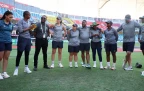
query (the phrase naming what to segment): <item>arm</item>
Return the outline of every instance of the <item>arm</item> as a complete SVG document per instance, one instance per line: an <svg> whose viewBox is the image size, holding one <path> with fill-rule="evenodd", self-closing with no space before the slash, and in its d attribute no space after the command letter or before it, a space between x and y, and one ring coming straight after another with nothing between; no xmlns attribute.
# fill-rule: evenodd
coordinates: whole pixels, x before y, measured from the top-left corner
<svg viewBox="0 0 144 91"><path fill-rule="evenodd" d="M121 31L123 29L122 26L122 24L117 30L117 32Z"/></svg>
<svg viewBox="0 0 144 91"><path fill-rule="evenodd" d="M98 36L101 40L102 36L102 30L100 28L99 36Z"/></svg>
<svg viewBox="0 0 144 91"><path fill-rule="evenodd" d="M114 34L116 38L116 41L118 41L118 34L116 30L114 28L113 32L114 30Z"/></svg>
<svg viewBox="0 0 144 91"><path fill-rule="evenodd" d="M67 39L69 42L70 38L70 29L67 33Z"/></svg>
<svg viewBox="0 0 144 91"><path fill-rule="evenodd" d="M22 25L23 27L22 21L19 21L18 24L18 29L20 33L22 33L30 30L34 27L33 26L27 27L29 28L23 29Z"/></svg>
<svg viewBox="0 0 144 91"><path fill-rule="evenodd" d="M67 32L66 28L63 24L64 36L65 37L67 33Z"/></svg>
<svg viewBox="0 0 144 91"><path fill-rule="evenodd" d="M138 35L138 41L141 42L141 33L142 29L140 29Z"/></svg>

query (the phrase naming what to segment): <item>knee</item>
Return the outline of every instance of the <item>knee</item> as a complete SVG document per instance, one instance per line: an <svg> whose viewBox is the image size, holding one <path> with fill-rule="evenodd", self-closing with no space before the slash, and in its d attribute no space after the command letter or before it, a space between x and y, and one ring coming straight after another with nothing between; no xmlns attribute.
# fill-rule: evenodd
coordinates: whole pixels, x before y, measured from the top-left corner
<svg viewBox="0 0 144 91"><path fill-rule="evenodd" d="M0 61L2 61L2 59L4 58L0 57Z"/></svg>
<svg viewBox="0 0 144 91"><path fill-rule="evenodd" d="M86 52L86 55L89 55L89 52Z"/></svg>
<svg viewBox="0 0 144 91"><path fill-rule="evenodd" d="M110 53L105 54L107 55L108 58L110 55Z"/></svg>
<svg viewBox="0 0 144 91"><path fill-rule="evenodd" d="M62 53L62 51L59 51L58 54L61 55Z"/></svg>
<svg viewBox="0 0 144 91"><path fill-rule="evenodd" d="M54 50L52 50L52 54L55 54L57 52Z"/></svg>
<svg viewBox="0 0 144 91"><path fill-rule="evenodd" d="M9 57L8 56L4 56L4 59L7 60L8 60Z"/></svg>
<svg viewBox="0 0 144 91"><path fill-rule="evenodd" d="M74 56L77 56L77 53L74 53Z"/></svg>
<svg viewBox="0 0 144 91"><path fill-rule="evenodd" d="M83 51L81 54L81 56L85 56Z"/></svg>
<svg viewBox="0 0 144 91"><path fill-rule="evenodd" d="M73 56L73 53L70 53L70 56Z"/></svg>
<svg viewBox="0 0 144 91"><path fill-rule="evenodd" d="M131 54L131 52L127 52L127 56L130 56Z"/></svg>

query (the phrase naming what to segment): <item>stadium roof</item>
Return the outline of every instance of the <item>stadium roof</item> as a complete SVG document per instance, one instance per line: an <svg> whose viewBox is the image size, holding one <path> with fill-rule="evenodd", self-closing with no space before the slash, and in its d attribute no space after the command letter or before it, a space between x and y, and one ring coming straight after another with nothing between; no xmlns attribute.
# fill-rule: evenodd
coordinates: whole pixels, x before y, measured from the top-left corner
<svg viewBox="0 0 144 91"><path fill-rule="evenodd" d="M131 14L133 19L138 19L139 17L144 15L143 13L144 9L144 0L38 0L34 2L33 1L33 0L26 1L24 0L15 0L26 4L37 6L43 9L53 11L57 11L61 13L76 15L85 16L95 17L104 18L123 19L126 14ZM76 6L78 7L75 7Z"/></svg>

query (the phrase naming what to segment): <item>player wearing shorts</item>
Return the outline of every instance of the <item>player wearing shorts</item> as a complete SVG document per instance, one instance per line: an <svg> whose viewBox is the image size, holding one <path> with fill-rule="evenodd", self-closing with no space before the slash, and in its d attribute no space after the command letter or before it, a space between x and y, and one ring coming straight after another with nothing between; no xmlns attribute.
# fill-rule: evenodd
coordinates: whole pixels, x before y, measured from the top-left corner
<svg viewBox="0 0 144 91"><path fill-rule="evenodd" d="M73 24L72 29L68 31L68 35L67 38L68 36L68 41L69 41L68 45L69 59L69 67L74 67L72 65L72 61L74 57L75 64L76 69L78 66L78 62L77 64L78 58L78 56L77 55L79 51L79 46L80 42L79 37L79 30L77 30L78 25L77 24Z"/></svg>
<svg viewBox="0 0 144 91"><path fill-rule="evenodd" d="M116 68L116 59L117 45L118 36L117 32L113 27L112 29L112 24L114 24L110 21L107 21L106 24L107 24L107 28L104 32L105 38L105 48L106 52L107 66L103 68L106 69L110 69L115 70ZM113 64L111 68L110 64L110 52L112 54L113 60Z"/></svg>
<svg viewBox="0 0 144 91"><path fill-rule="evenodd" d="M141 25L136 22L131 20L131 16L130 15L126 15L125 18L125 23L122 24L117 30L118 32L122 30L123 30L123 51L126 51L126 55L124 60L123 67L124 70L129 70L127 71L132 70L133 70L132 67L131 60L132 62L131 57L131 55L134 49L135 41L135 28L139 28L140 31L141 29ZM128 66L126 69L126 64L128 61Z"/></svg>

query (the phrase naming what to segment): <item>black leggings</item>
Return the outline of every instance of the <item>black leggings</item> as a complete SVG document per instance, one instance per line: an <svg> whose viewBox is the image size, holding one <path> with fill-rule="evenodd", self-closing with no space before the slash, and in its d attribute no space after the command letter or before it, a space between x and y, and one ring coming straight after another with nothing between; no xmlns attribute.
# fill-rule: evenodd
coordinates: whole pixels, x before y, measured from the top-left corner
<svg viewBox="0 0 144 91"><path fill-rule="evenodd" d="M16 63L16 67L18 67L21 59L21 57L23 53L23 51L17 51ZM31 51L25 51L25 65L28 65L29 59L29 52Z"/></svg>
<svg viewBox="0 0 144 91"><path fill-rule="evenodd" d="M101 42L91 42L91 46L92 52L93 61L96 61L96 50L97 50L100 63L101 61L102 63L102 47Z"/></svg>

